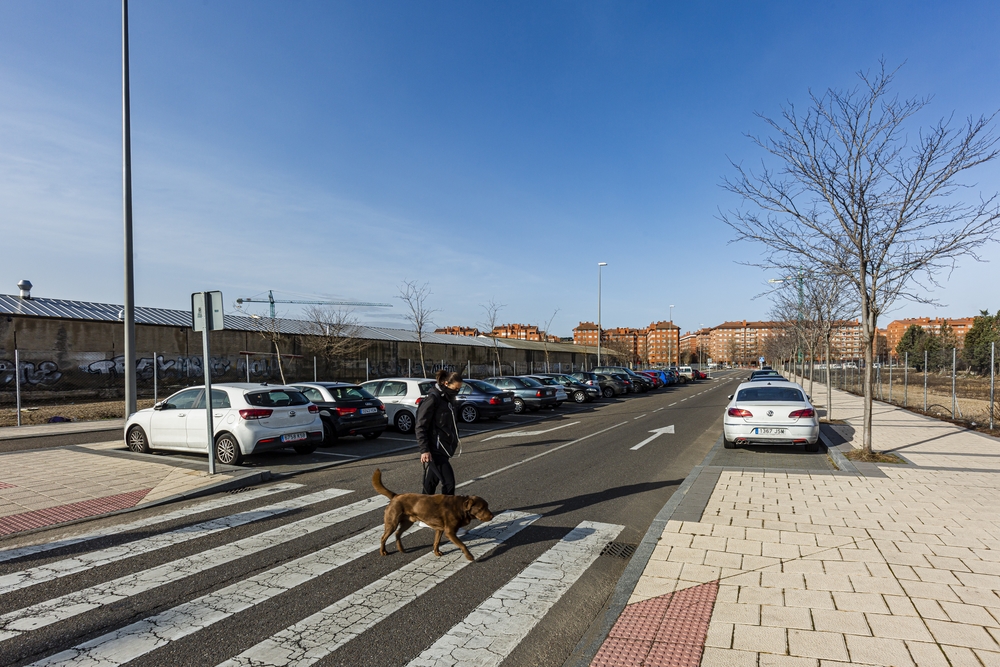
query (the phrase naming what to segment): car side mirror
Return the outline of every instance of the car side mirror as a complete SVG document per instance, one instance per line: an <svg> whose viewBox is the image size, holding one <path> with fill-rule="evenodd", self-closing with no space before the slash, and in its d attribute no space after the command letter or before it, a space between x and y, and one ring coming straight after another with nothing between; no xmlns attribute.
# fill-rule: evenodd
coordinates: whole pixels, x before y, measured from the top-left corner
<svg viewBox="0 0 1000 667"><path fill-rule="evenodd" d="M728 399L731 400L732 400L734 396L735 395L731 394L729 396L728 394Z"/></svg>
<svg viewBox="0 0 1000 667"><path fill-rule="evenodd" d="M158 411L166 408L170 405L166 403L161 401L154 404L153 409Z"/></svg>

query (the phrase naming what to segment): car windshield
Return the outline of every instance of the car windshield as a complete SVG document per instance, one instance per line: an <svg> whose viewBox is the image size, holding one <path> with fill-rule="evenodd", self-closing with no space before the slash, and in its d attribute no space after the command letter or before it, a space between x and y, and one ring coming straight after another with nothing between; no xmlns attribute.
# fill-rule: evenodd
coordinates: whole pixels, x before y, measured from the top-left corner
<svg viewBox="0 0 1000 667"><path fill-rule="evenodd" d="M246 394L247 403L256 407L279 407L305 405L311 402L301 392L292 390L276 389L266 391L259 391Z"/></svg>
<svg viewBox="0 0 1000 667"><path fill-rule="evenodd" d="M350 387L328 387L327 389L336 401L347 400L357 400L374 399L373 395L362 387L348 386Z"/></svg>
<svg viewBox="0 0 1000 667"><path fill-rule="evenodd" d="M548 385L551 386L560 384L553 378L545 377L541 378L537 378L537 381L544 385Z"/></svg>
<svg viewBox="0 0 1000 667"><path fill-rule="evenodd" d="M494 385L481 380L470 379L466 379L463 381L466 385L470 385L481 391L489 393L494 393L502 391Z"/></svg>
<svg viewBox="0 0 1000 667"><path fill-rule="evenodd" d="M737 402L805 402L805 398L800 390L794 387L780 386L763 386L741 389L737 395Z"/></svg>
<svg viewBox="0 0 1000 667"><path fill-rule="evenodd" d="M544 385L533 379L525 377L526 378L520 378L522 382L525 386L532 387L540 387Z"/></svg>

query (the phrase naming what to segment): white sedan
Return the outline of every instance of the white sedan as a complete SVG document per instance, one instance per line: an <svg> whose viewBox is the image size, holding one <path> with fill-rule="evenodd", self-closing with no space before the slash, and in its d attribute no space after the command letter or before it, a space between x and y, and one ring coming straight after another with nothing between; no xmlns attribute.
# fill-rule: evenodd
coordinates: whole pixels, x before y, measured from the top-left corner
<svg viewBox="0 0 1000 667"><path fill-rule="evenodd" d="M417 408L429 391L435 385L435 380L423 378L386 378L362 383L361 386L384 403L389 422L401 433L409 433L414 431Z"/></svg>
<svg viewBox="0 0 1000 667"><path fill-rule="evenodd" d="M292 447L300 454L312 453L323 440L323 428L318 409L298 389L277 385L238 383L212 385L213 426L217 461L229 465L240 465L244 456L266 450ZM207 419L203 386L180 391L153 406L135 413L125 422L125 443L133 452L144 453L157 449L208 454Z"/></svg>
<svg viewBox="0 0 1000 667"><path fill-rule="evenodd" d="M761 378L757 380L741 383L734 394L729 396L730 401L724 416L724 446L730 449L743 444L804 444L807 451L818 451L819 426L816 412L801 385L780 378L770 379Z"/></svg>

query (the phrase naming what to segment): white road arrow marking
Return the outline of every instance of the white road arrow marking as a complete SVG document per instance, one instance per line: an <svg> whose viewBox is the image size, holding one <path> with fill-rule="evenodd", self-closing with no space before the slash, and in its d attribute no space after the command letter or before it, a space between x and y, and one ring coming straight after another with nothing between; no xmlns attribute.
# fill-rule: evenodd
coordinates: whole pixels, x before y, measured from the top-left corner
<svg viewBox="0 0 1000 667"><path fill-rule="evenodd" d="M534 435L539 435L547 433L580 423L579 421L561 425L550 429L530 431L517 431L498 434L487 438L483 440L485 442L497 438L501 438L520 437Z"/></svg>
<svg viewBox="0 0 1000 667"><path fill-rule="evenodd" d="M665 427L649 431L649 432L655 434L630 448L633 451L641 448L661 435L665 433L674 434L674 424L669 426Z"/></svg>

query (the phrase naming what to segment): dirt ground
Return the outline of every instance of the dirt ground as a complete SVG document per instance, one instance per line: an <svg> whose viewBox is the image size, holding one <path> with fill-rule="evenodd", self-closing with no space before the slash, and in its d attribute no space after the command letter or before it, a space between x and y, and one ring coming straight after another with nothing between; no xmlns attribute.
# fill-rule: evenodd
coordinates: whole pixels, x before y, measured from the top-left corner
<svg viewBox="0 0 1000 667"><path fill-rule="evenodd" d="M52 406L26 407L22 408L21 419L22 425L47 424L54 417L63 417L75 421L92 421L123 418L125 409L124 401L112 401L94 402ZM17 426L16 409L12 408L0 409L0 427L9 426ZM140 399L137 403L139 409L150 407L154 404L152 399Z"/></svg>

